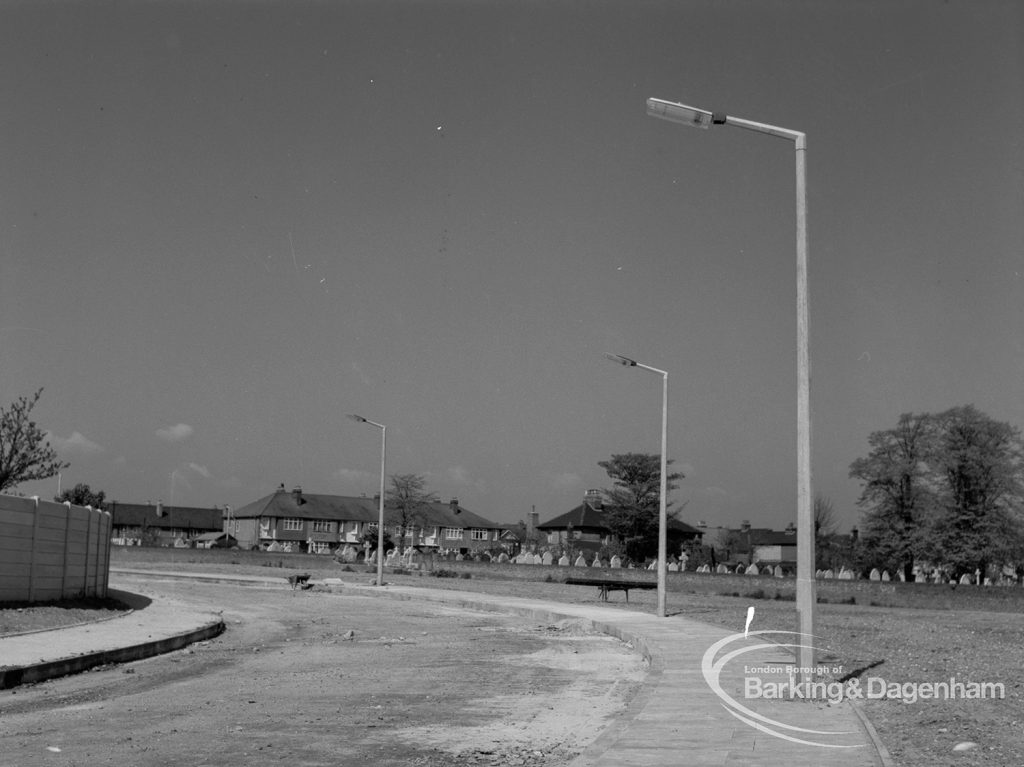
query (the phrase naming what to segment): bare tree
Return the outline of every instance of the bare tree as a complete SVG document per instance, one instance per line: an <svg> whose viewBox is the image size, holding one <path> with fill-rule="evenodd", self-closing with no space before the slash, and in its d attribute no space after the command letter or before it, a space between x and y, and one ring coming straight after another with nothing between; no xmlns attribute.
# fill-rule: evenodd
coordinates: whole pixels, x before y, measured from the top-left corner
<svg viewBox="0 0 1024 767"><path fill-rule="evenodd" d="M438 501L438 497L433 493L426 490L426 480L422 475L412 474L397 474L390 477L391 487L386 493L386 499L390 521L399 528L398 545L400 553L404 552L406 536L408 531L425 525L426 512L430 504Z"/></svg>
<svg viewBox="0 0 1024 767"><path fill-rule="evenodd" d="M30 397L21 397L7 408L0 408L0 492L24 482L50 478L70 464L59 461L44 432L29 418L44 389L40 388Z"/></svg>

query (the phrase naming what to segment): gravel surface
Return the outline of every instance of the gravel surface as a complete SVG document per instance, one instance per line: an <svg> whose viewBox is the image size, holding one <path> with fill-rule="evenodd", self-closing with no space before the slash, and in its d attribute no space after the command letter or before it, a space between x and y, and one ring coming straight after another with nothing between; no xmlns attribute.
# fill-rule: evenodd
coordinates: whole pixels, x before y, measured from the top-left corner
<svg viewBox="0 0 1024 767"><path fill-rule="evenodd" d="M647 670L639 655L618 641L586 631L576 623L541 624L518 618L436 605L310 590L117 576L117 587L143 594L159 594L221 612L228 629L222 636L164 656L0 692L0 765L111 765L118 767L169 765L327 765L350 764L453 767L464 765L563 765L595 738L638 690Z"/></svg>

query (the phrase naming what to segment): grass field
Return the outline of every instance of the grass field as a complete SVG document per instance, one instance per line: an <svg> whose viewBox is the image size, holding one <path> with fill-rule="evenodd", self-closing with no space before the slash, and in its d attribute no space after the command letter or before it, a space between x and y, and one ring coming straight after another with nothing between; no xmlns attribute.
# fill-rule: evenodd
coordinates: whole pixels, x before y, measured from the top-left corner
<svg viewBox="0 0 1024 767"><path fill-rule="evenodd" d="M838 678L878 679L902 685L950 681L1001 683L1005 698L978 700L918 700L880 699L863 701L863 709L899 767L933 767L937 765L1024 765L1024 669L1021 638L1024 633L1024 589L1014 589L1016 600L1000 599L1000 611L972 609L968 591L957 594L958 609L948 609L949 593L941 588L934 590L936 607L929 606L926 590L917 589L917 608L872 606L868 604L819 604L816 615L817 646L822 650L821 661L841 668ZM196 571L285 576L296 571L309 572L315 580L330 577L366 583L373 575L361 569L348 571L325 557L291 555L286 560L274 555L258 558L198 550L114 549L112 566L143 569L192 569ZM748 606L755 606L755 629L790 630L796 626L794 603L783 599L755 598L761 589L733 597L729 587L717 593L668 592L668 613L742 631ZM387 574L388 582L539 598L568 603L595 602L596 588L551 582L467 577L441 578L425 573ZM606 605L653 613L656 601L654 591L631 591L628 606L619 592ZM3 626L11 625L11 609L0 610ZM978 744L964 751L953 751L961 743ZM29 610L20 613L27 622Z"/></svg>

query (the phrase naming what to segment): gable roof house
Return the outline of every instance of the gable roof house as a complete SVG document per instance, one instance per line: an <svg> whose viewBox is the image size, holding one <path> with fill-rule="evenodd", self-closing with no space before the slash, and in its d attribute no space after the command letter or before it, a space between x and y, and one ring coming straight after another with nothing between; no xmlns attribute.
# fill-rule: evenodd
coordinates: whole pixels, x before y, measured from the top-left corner
<svg viewBox="0 0 1024 767"><path fill-rule="evenodd" d="M112 543L120 545L147 545L170 546L179 541L186 542L203 534L223 532L223 511L219 508L201 508L164 505L160 501L156 504L136 504L113 501L108 504L108 510L112 516Z"/></svg>
<svg viewBox="0 0 1024 767"><path fill-rule="evenodd" d="M588 490L581 504L567 512L537 526L537 530L547 533L547 542L549 546L561 547L571 544L575 549L595 552L607 545L614 543L615 537L607 525L605 517L606 508L599 490ZM677 546L687 541L700 539L701 531L681 521L669 518L666 533L666 537L670 546Z"/></svg>
<svg viewBox="0 0 1024 767"><path fill-rule="evenodd" d="M282 484L276 491L232 512L228 521L228 532L236 538L242 548L264 547L277 544L312 553L327 553L348 545L360 546L364 533L378 524L379 500L374 498L305 493L299 486L288 492ZM447 503L438 502L425 505L413 526L407 530L403 546L442 551L450 550L464 553L498 547L505 528L463 508L455 498ZM395 541L400 535L394 510L385 507L385 527Z"/></svg>

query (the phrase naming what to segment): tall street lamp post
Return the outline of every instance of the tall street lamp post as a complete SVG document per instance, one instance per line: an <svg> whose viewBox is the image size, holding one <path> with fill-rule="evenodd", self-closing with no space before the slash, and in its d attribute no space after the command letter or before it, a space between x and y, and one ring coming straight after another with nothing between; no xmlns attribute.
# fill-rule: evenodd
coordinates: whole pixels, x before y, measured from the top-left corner
<svg viewBox="0 0 1024 767"><path fill-rule="evenodd" d="M705 129L713 125L729 125L793 141L795 149L796 186L797 336L797 420L797 570L796 601L799 637L798 664L802 681L812 681L815 651L811 645L814 633L815 586L814 577L814 526L811 489L810 416L810 374L808 328L806 169L806 133L734 117L656 98L648 98L646 111L650 116Z"/></svg>
<svg viewBox="0 0 1024 767"><path fill-rule="evenodd" d="M668 401L668 372L639 363L629 358L614 354L606 353L606 358L621 365L640 368L661 375L663 380L660 470L658 548L657 561L657 617L666 617L667 530L667 423Z"/></svg>
<svg viewBox="0 0 1024 767"><path fill-rule="evenodd" d="M355 421L368 424L381 429L381 454L380 485L378 509L378 534L377 557L377 575L376 586L383 586L384 515L385 493L386 442L386 426L355 414L349 414L349 418Z"/></svg>

